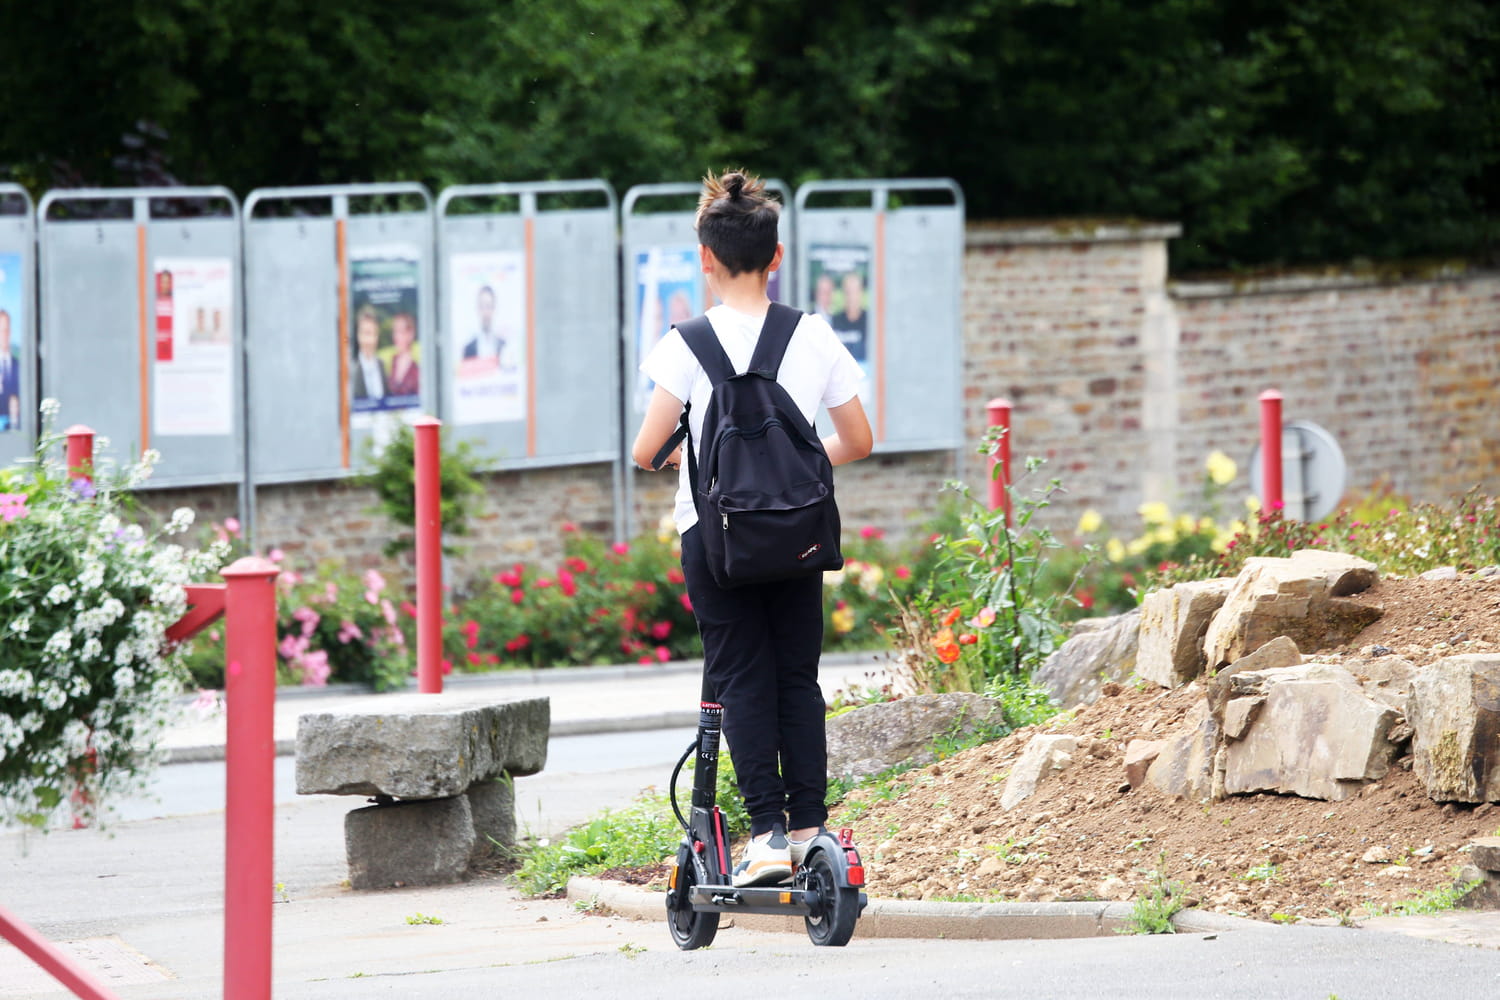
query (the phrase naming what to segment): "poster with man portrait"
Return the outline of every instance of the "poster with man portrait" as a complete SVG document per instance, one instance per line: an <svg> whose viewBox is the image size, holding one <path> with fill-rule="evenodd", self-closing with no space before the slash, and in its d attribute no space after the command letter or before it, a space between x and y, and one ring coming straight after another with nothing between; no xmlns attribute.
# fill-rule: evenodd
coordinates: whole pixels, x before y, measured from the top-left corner
<svg viewBox="0 0 1500 1000"><path fill-rule="evenodd" d="M692 318L699 313L703 298L702 277L696 244L668 247L654 247L636 254L635 267L636 286L635 305L637 361L644 360L652 349L675 324ZM637 371L634 396L635 410L645 411L655 384L642 373Z"/></svg>
<svg viewBox="0 0 1500 1000"><path fill-rule="evenodd" d="M25 380L22 376L25 349L24 332L26 328L23 259L19 253L0 253L0 431L23 431L25 422L22 396Z"/></svg>
<svg viewBox="0 0 1500 1000"><path fill-rule="evenodd" d="M861 368L865 377L859 394L868 409L873 403L874 352L871 343L874 334L870 285L872 252L868 244L815 244L808 247L809 301L808 310L826 320Z"/></svg>
<svg viewBox="0 0 1500 1000"><path fill-rule="evenodd" d="M452 254L450 261L449 328L451 357L456 358L453 397L453 423L466 425L525 421L527 413L529 388L526 357L526 266L524 253L518 250Z"/></svg>
<svg viewBox="0 0 1500 1000"><path fill-rule="evenodd" d="M354 426L373 428L381 414L396 418L421 406L419 309L420 251L413 245L395 245L360 249L351 253L349 283L350 310L348 337L350 407Z"/></svg>
<svg viewBox="0 0 1500 1000"><path fill-rule="evenodd" d="M233 343L234 263L230 257L172 257L153 260L154 342L151 407L154 432L163 436L225 436L233 433Z"/></svg>

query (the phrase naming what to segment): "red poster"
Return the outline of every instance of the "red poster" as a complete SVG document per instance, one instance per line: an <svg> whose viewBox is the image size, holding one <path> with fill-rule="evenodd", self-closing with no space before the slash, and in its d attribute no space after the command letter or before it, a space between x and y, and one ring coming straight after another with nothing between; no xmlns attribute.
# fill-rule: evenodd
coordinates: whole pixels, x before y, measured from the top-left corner
<svg viewBox="0 0 1500 1000"><path fill-rule="evenodd" d="M156 361L161 362L171 362L173 358L173 279L171 271L161 270L156 273Z"/></svg>

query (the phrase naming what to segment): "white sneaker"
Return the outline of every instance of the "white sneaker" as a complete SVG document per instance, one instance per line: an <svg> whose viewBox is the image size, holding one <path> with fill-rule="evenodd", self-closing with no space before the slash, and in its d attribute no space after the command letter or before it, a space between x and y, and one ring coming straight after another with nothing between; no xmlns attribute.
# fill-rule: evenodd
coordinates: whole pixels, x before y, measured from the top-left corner
<svg viewBox="0 0 1500 1000"><path fill-rule="evenodd" d="M821 833L826 832L820 828L819 834L815 834L806 840L799 841L788 837L787 842L790 859L794 868L799 867L804 863L807 851L812 843Z"/></svg>
<svg viewBox="0 0 1500 1000"><path fill-rule="evenodd" d="M775 884L788 880L792 875L793 867L787 838L782 827L778 825L773 827L770 837L763 840L753 840L747 845L740 864L733 870L732 885L737 888Z"/></svg>

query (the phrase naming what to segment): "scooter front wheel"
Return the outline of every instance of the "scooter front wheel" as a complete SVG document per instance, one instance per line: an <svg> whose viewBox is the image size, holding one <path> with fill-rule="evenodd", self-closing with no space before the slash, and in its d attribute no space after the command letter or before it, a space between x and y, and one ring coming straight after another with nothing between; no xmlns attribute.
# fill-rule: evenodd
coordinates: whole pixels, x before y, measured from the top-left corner
<svg viewBox="0 0 1500 1000"><path fill-rule="evenodd" d="M813 944L819 946L844 946L851 939L860 910L858 889L841 885L834 867L825 851L818 851L808 861L807 889L816 895L813 911L804 917L808 935Z"/></svg>
<svg viewBox="0 0 1500 1000"><path fill-rule="evenodd" d="M684 844L679 847L675 861L674 884L670 886L667 896L668 924L674 943L682 950L694 950L706 947L714 941L720 920L720 914L716 912L700 912L693 909L690 900L691 891L696 882L694 857L690 847Z"/></svg>

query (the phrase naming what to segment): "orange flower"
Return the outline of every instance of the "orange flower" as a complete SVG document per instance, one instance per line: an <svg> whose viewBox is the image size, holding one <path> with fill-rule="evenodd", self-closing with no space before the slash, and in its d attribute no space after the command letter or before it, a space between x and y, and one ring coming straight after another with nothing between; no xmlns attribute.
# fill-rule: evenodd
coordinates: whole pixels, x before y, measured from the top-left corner
<svg viewBox="0 0 1500 1000"><path fill-rule="evenodd" d="M958 659L961 651L958 645L954 643L948 643L936 647L936 653L939 660L944 663L952 663Z"/></svg>
<svg viewBox="0 0 1500 1000"><path fill-rule="evenodd" d="M963 633L958 636L958 643L962 645L971 645L977 642L977 636L972 633Z"/></svg>
<svg viewBox="0 0 1500 1000"><path fill-rule="evenodd" d="M962 611L961 607L953 607L943 618L941 623L945 626L950 626L956 622L961 615Z"/></svg>
<svg viewBox="0 0 1500 1000"><path fill-rule="evenodd" d="M934 648L945 645L950 645L954 643L954 635L951 628L943 628L934 637L932 641Z"/></svg>

